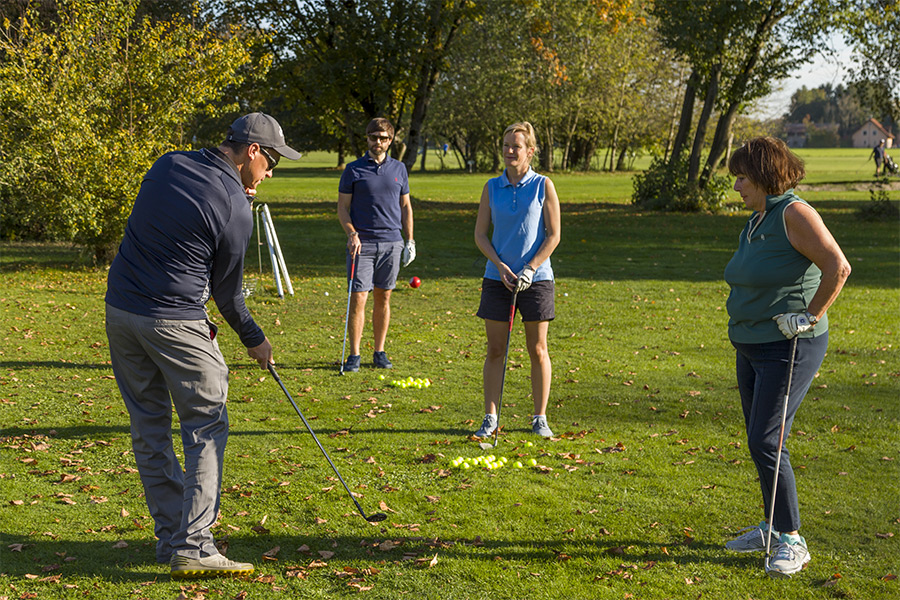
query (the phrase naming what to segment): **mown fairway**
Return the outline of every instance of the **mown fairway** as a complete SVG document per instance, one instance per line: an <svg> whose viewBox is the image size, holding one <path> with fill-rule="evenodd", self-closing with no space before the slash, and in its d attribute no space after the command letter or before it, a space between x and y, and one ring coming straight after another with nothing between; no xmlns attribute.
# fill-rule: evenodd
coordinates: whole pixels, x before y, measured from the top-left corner
<svg viewBox="0 0 900 600"><path fill-rule="evenodd" d="M639 214L629 207L630 174L553 175L563 206L563 241L553 258L557 279L557 318L549 327L554 376L549 421L558 438L546 442L529 434L528 360L521 323L513 332L498 456L510 457L508 466L494 471L454 468L451 459L485 454L469 437L482 418L481 374L484 336L476 311L484 262L472 239L477 199L488 175L430 172L411 176L419 257L400 277L387 349L396 369L374 372L368 346L360 374L337 376L347 292L343 271L344 236L335 217L338 172L329 169L331 158L314 155L262 185L258 200L269 203L293 281L296 296L278 299L265 254L260 274L254 237L247 259L248 305L274 344L279 374L367 512L388 512L388 521L370 525L362 519L274 380L251 365L234 333L226 329L218 339L231 369L230 428L220 523L215 530L232 559L254 562L258 570L248 579L177 582L155 561L153 530L131 454L128 419L112 377L103 325L105 270L90 267L66 246L3 243L0 279L0 441L0 598L232 599L368 597L372 598L613 599L884 599L900 597L900 451L898 332L900 328L900 231L896 222L859 222L852 211L867 198L872 166L862 150L809 151L810 190L800 193L817 207L854 266L850 281L832 310L829 354L794 424L790 445L812 563L792 581L772 581L763 573L762 556L725 554L723 542L763 517L755 471L746 449L726 327L724 270L748 213L742 209L718 215ZM428 389L400 389L388 383L408 376L433 380ZM402 283L415 274L424 281L415 291ZM511 463L533 458L539 466L514 469Z"/></svg>

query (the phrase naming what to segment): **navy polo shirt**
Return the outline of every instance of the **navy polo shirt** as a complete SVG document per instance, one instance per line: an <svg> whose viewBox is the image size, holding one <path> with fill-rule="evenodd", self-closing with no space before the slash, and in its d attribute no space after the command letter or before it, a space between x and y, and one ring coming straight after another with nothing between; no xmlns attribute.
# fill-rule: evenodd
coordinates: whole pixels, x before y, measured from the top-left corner
<svg viewBox="0 0 900 600"><path fill-rule="evenodd" d="M406 169L402 162L387 156L381 164L376 163L367 153L360 158L346 166L340 179L339 192L352 195L350 207L350 219L359 235L361 241L387 242L402 241L401 228L402 227L400 197L409 193L409 187Z"/></svg>
<svg viewBox="0 0 900 600"><path fill-rule="evenodd" d="M207 317L205 305L211 296L223 316L247 347L257 346L265 340L265 335L252 318L244 302L242 281L244 257L253 227L252 210L236 167L223 153L213 149L187 152L171 152L158 159L145 176L131 212L119 250L109 270L106 302L113 307L136 314L160 319L183 320L201 320Z"/></svg>

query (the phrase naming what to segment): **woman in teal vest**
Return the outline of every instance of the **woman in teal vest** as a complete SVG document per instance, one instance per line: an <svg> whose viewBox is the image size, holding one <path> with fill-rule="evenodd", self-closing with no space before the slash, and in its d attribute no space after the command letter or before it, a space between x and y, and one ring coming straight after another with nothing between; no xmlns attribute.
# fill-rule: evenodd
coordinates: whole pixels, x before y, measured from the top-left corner
<svg viewBox="0 0 900 600"><path fill-rule="evenodd" d="M827 311L840 292L851 270L846 257L816 211L792 190L805 175L803 162L780 140L769 137L751 139L731 156L728 169L736 178L734 187L753 214L741 233L738 248L725 270L725 280L732 289L727 302L729 337L736 350L736 370L750 452L757 469L765 510L769 511L773 482L777 481L772 523L767 523L767 511L760 525L746 528L740 536L726 543L727 549L739 552L766 551L770 526L773 549L766 571L773 577L789 577L800 570L811 560L805 539L799 534L800 520L795 480L785 442L795 415L825 355L828 341ZM780 439L782 451L777 480L775 474Z"/></svg>

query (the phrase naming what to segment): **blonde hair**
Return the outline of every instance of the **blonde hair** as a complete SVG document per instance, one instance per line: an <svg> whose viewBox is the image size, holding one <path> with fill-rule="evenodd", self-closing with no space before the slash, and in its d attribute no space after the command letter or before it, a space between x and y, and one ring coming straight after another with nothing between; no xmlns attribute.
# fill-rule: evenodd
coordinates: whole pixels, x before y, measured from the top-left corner
<svg viewBox="0 0 900 600"><path fill-rule="evenodd" d="M522 133L525 139L526 147L534 149L534 154L538 154L536 139L536 135L533 126L527 121L514 123L506 128L503 134L502 138L505 138L508 133Z"/></svg>

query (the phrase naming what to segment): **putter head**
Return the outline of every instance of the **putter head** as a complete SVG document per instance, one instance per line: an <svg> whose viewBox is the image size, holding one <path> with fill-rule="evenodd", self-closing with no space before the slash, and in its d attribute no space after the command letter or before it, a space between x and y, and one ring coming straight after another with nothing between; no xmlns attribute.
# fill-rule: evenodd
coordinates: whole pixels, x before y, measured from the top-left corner
<svg viewBox="0 0 900 600"><path fill-rule="evenodd" d="M368 522L379 522L384 521L387 517L387 515L383 513L376 513L365 517Z"/></svg>

